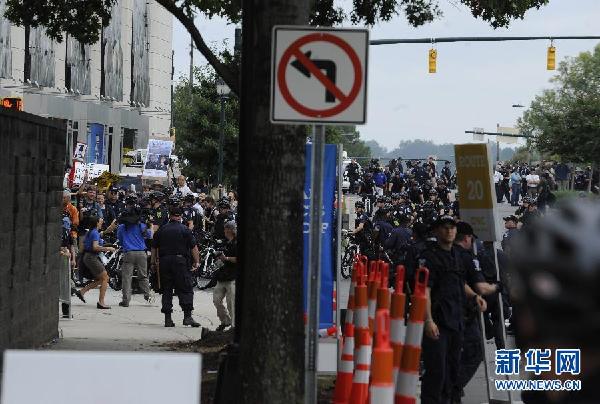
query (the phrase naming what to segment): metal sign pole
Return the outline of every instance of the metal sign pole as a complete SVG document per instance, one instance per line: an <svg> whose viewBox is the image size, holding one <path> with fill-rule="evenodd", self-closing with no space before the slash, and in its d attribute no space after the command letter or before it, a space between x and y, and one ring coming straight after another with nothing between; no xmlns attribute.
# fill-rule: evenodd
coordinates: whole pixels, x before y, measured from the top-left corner
<svg viewBox="0 0 600 404"><path fill-rule="evenodd" d="M313 133L311 153L310 225L308 259L309 264L307 285L308 291L308 305L305 356L305 403L310 404L317 404L317 371L318 345L319 309L321 278L321 250L323 195L323 179L325 136L325 129L323 125L316 125L313 129Z"/></svg>
<svg viewBox="0 0 600 404"><path fill-rule="evenodd" d="M338 156L337 163L338 167L337 190L336 231L336 266L335 281L336 299L335 322L337 326L336 329L336 336L338 352L337 359L337 370L340 371L342 349L341 338L342 332L341 309L341 305L339 299L341 295L339 282L341 274L342 248L342 211L344 202L343 199L344 198L342 190L343 172L343 146L341 143L338 147Z"/></svg>

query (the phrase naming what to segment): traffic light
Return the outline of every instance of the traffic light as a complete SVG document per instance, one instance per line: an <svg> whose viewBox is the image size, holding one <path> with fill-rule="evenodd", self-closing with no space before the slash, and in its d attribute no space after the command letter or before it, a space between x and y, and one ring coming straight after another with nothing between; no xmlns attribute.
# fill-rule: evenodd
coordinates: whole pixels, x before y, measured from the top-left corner
<svg viewBox="0 0 600 404"><path fill-rule="evenodd" d="M2 107L8 109L23 111L23 103L21 98L15 97L8 97L2 99Z"/></svg>
<svg viewBox="0 0 600 404"><path fill-rule="evenodd" d="M548 47L547 56L547 70L555 70L556 68L556 48L552 45Z"/></svg>
<svg viewBox="0 0 600 404"><path fill-rule="evenodd" d="M429 66L429 73L436 73L437 67L437 50L433 48L429 50L429 58L428 62Z"/></svg>

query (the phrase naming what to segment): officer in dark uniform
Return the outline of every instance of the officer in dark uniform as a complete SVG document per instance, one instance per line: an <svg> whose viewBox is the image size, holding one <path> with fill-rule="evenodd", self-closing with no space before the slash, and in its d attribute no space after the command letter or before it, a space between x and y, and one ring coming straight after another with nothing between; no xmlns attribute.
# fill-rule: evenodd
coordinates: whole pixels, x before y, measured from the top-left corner
<svg viewBox="0 0 600 404"><path fill-rule="evenodd" d="M355 204L355 211L356 215L355 224L355 228L352 234L353 234L360 248L361 253L371 259L373 259L375 255L371 243L373 225L369 217L365 211L365 204L361 201L357 201Z"/></svg>
<svg viewBox="0 0 600 404"><path fill-rule="evenodd" d="M109 189L105 203L107 208L111 209L114 215L113 219L118 219L123 212L125 211L126 207L124 202L119 197L119 188L114 186ZM109 223L113 221L110 219Z"/></svg>
<svg viewBox="0 0 600 404"><path fill-rule="evenodd" d="M457 383L454 387L454 402L460 402L464 387L468 384L476 372L483 358L483 353L480 314L479 313L480 307L477 303L475 298L471 299L466 299L464 307L464 320L465 324L463 346L461 354ZM472 226L465 222L458 222L457 227L457 234L455 242L455 247L458 256L465 270L465 280L467 285L480 296L491 296L500 290L499 284L491 284L486 282L481 270L478 260L473 251L473 246L475 242L475 236Z"/></svg>
<svg viewBox="0 0 600 404"><path fill-rule="evenodd" d="M213 233L215 239L220 240L225 240L224 224L229 221L235 221L235 216L231 210L231 205L229 201L225 198L220 200L217 204L217 206L219 213L216 218L214 225L214 229Z"/></svg>
<svg viewBox="0 0 600 404"><path fill-rule="evenodd" d="M441 175L444 180L449 184L452 176L450 166L450 161L446 161L444 166L441 171Z"/></svg>
<svg viewBox="0 0 600 404"><path fill-rule="evenodd" d="M183 224L193 231L197 228L200 221L200 215L193 206L195 199L194 195L188 193L183 199Z"/></svg>
<svg viewBox="0 0 600 404"><path fill-rule="evenodd" d="M485 307L485 301L468 287L465 283L465 272L464 267L453 244L456 236L456 222L451 216L442 216L433 223L432 228L436 241L429 244L421 256L422 262L429 271L429 281L427 289L427 306L422 347L422 354L425 370L422 380L421 400L422 404L431 404L446 403L451 399L453 386L457 385L457 380L464 328L463 315L463 308L465 299L474 299L480 307Z"/></svg>
<svg viewBox="0 0 600 404"><path fill-rule="evenodd" d="M162 292L162 311L165 316L165 327L174 327L175 325L171 317L173 293L174 289L178 297L179 303L184 312L183 324L195 327L201 326L193 318L191 314L193 310L193 284L191 272L199 266L199 254L194 237L191 231L181 223L183 211L177 198L173 197L169 201L169 222L158 229L153 238L151 264L153 268L157 268L159 273Z"/></svg>
<svg viewBox="0 0 600 404"><path fill-rule="evenodd" d="M168 210L162 202L165 195L161 192L155 191L150 194L150 196L152 207L151 216L152 226L153 232L156 232L160 227L168 222Z"/></svg>

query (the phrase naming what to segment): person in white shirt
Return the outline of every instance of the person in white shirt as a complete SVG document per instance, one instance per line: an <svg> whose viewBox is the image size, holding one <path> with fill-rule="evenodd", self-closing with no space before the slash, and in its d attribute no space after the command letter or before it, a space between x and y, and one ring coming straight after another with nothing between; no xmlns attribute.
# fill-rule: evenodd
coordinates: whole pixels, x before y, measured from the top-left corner
<svg viewBox="0 0 600 404"><path fill-rule="evenodd" d="M497 201L499 204L502 200L502 193L500 188L501 182L503 178L502 174L497 170L494 170L494 181L496 196Z"/></svg>
<svg viewBox="0 0 600 404"><path fill-rule="evenodd" d="M540 180L540 178L537 172L532 172L526 176L527 188L528 195L533 198L537 197L538 191L538 187Z"/></svg>
<svg viewBox="0 0 600 404"><path fill-rule="evenodd" d="M178 194L182 197L184 197L189 194L193 194L192 193L191 189L187 185L185 177L181 174L177 179L177 186L174 193Z"/></svg>

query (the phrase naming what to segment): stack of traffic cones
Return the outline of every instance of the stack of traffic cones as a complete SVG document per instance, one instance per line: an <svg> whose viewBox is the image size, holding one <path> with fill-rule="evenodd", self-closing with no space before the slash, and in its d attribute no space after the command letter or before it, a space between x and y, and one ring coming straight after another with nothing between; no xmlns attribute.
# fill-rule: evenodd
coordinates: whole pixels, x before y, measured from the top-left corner
<svg viewBox="0 0 600 404"><path fill-rule="evenodd" d="M421 350L421 345L423 333L427 299L426 295L426 291L428 280L428 270L422 267L417 270L415 282L415 288L414 293L411 298L411 304L405 341L402 351L401 363L396 382L395 399L395 404L412 404L416 403L417 386L419 374L419 366Z"/></svg>
<svg viewBox="0 0 600 404"><path fill-rule="evenodd" d="M418 376L423 328L425 317L428 270L422 267L417 270L416 279L407 326L405 322L405 309L407 302L403 289L405 270L403 266L396 267L396 278L393 294L388 287L389 265L383 261L370 262L367 283L367 264L361 256L355 263L348 307L352 311L344 330L345 335L335 392L334 404L392 404L407 404L416 402Z"/></svg>

